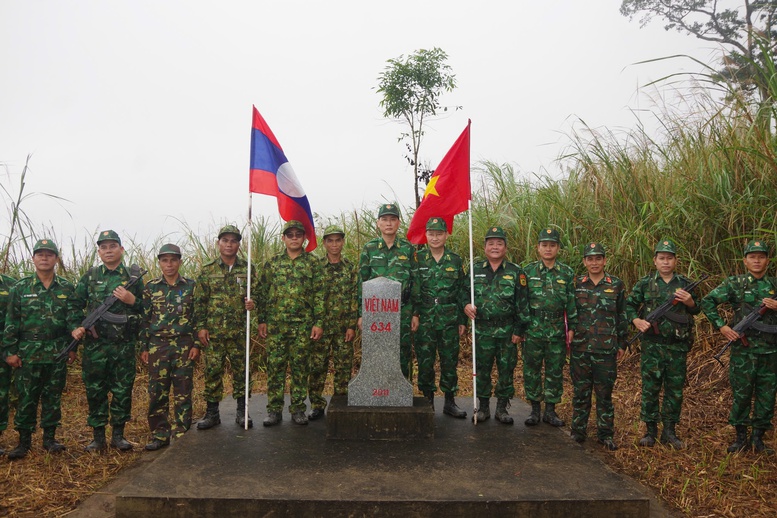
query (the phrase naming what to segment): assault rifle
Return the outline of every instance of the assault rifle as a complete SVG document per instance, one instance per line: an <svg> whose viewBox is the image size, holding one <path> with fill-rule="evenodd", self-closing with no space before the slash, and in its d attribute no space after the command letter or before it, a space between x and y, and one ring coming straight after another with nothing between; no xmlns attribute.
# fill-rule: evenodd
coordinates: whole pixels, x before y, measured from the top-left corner
<svg viewBox="0 0 777 518"><path fill-rule="evenodd" d="M745 335L746 331L752 328L760 330L765 330L769 327L773 327L775 326L758 325L757 321L769 310L763 302L761 305L755 308L731 329L735 332L738 333L739 337L745 347L750 346ZM717 354L712 357L722 365L723 365L720 359L727 350L736 340L729 340ZM775 295L772 299L777 299Z"/></svg>
<svg viewBox="0 0 777 518"><path fill-rule="evenodd" d="M678 302L673 292L666 301L646 316L644 320L648 321L652 326L655 333L658 334L658 321L665 316L669 318L667 315L670 311ZM700 285L705 280L710 276L704 273L700 279L688 285L682 289L687 292L690 293ZM644 333L640 331L626 343L629 348L638 339L642 337Z"/></svg>
<svg viewBox="0 0 777 518"><path fill-rule="evenodd" d="M94 310L85 317L80 326L90 331L100 319L113 324L123 324L127 323L127 315L121 315L109 312L109 310L118 299L115 295L111 294ZM130 279L123 285L126 290L138 282L147 271L141 268L134 263L130 268ZM56 358L57 361L67 359L71 351L75 351L81 339L73 339L68 346L61 351Z"/></svg>

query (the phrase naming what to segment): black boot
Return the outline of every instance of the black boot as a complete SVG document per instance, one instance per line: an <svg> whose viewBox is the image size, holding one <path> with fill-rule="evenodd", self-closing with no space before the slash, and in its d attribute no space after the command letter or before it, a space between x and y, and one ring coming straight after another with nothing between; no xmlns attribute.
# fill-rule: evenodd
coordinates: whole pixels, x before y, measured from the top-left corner
<svg viewBox="0 0 777 518"><path fill-rule="evenodd" d="M565 425L564 421L559 418L555 411L555 403L546 403L545 410L543 417L543 422L552 425L550 426L561 427Z"/></svg>
<svg viewBox="0 0 777 518"><path fill-rule="evenodd" d="M467 413L459 408L455 402L455 398L453 393L445 393L445 401L443 409L443 413L457 418L466 418Z"/></svg>
<svg viewBox="0 0 777 518"><path fill-rule="evenodd" d="M525 421L525 426L533 426L539 424L540 420L541 406L540 402L536 401L530 401L532 409L529 417Z"/></svg>
<svg viewBox="0 0 777 518"><path fill-rule="evenodd" d="M661 436L661 443L674 449L680 450L685 448L685 444L676 436L675 429L676 423L664 423L664 424Z"/></svg>
<svg viewBox="0 0 777 518"><path fill-rule="evenodd" d="M489 406L490 404L490 398L478 398L479 403L479 407L477 411L473 416L473 421L481 422L489 419L491 415Z"/></svg>
<svg viewBox="0 0 777 518"><path fill-rule="evenodd" d="M434 409L434 391L428 390L427 391L423 391L423 395L428 402L432 409L433 411Z"/></svg>
<svg viewBox="0 0 777 518"><path fill-rule="evenodd" d="M31 449L31 440L32 432L28 431L19 431L19 443L16 448L15 448L8 453L8 460L16 460L24 458Z"/></svg>
<svg viewBox="0 0 777 518"><path fill-rule="evenodd" d="M95 427L93 430L93 441L85 447L85 451L95 453L104 451L107 447L105 433L105 427Z"/></svg>
<svg viewBox="0 0 777 518"><path fill-rule="evenodd" d="M246 423L245 418L246 413L245 412L246 408L245 403L245 397L241 397L236 400L237 402L236 418L235 421L240 427L245 428ZM248 428L252 428L253 424L250 414L248 417Z"/></svg>
<svg viewBox="0 0 777 518"><path fill-rule="evenodd" d="M772 455L775 453L774 449L768 447L764 444L763 439L763 435L766 430L760 429L756 429L754 428L752 432L752 446L755 452L760 453L764 453L768 455Z"/></svg>
<svg viewBox="0 0 777 518"><path fill-rule="evenodd" d="M112 436L110 445L115 448L121 451L129 451L133 449L132 444L124 438L124 424L119 425L114 425L112 428Z"/></svg>
<svg viewBox="0 0 777 518"><path fill-rule="evenodd" d="M505 424L512 425L514 421L512 417L508 415L507 409L510 404L508 398L498 398L497 403L495 414L495 418L499 423Z"/></svg>
<svg viewBox="0 0 777 518"><path fill-rule="evenodd" d="M58 453L66 450L66 447L55 439L56 427L50 428L45 428L42 441L43 448L47 451L51 453Z"/></svg>
<svg viewBox="0 0 777 518"><path fill-rule="evenodd" d="M220 419L219 406L219 402L207 402L207 406L206 413L202 420L197 423L197 430L204 430L209 429L221 423Z"/></svg>
<svg viewBox="0 0 777 518"><path fill-rule="evenodd" d="M749 445L747 434L747 426L743 425L736 425L736 437L735 442L730 445L727 450L728 453L735 453L740 452L746 449Z"/></svg>
<svg viewBox="0 0 777 518"><path fill-rule="evenodd" d="M278 424L282 421L282 412L275 412L269 411L267 417L263 421L263 426L267 427L274 426Z"/></svg>
<svg viewBox="0 0 777 518"><path fill-rule="evenodd" d="M639 442L639 446L646 447L654 447L658 433L657 422L646 422L646 431L645 435L641 438Z"/></svg>

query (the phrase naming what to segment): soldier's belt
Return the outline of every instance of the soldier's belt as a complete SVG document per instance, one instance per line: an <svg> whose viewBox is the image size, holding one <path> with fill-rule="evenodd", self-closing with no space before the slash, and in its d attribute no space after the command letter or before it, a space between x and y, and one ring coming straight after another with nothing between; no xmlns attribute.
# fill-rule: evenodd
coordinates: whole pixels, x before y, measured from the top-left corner
<svg viewBox="0 0 777 518"><path fill-rule="evenodd" d="M56 339L61 338L66 335L61 334L59 335L53 335L49 333L42 333L22 332L20 339L24 341L42 341Z"/></svg>
<svg viewBox="0 0 777 518"><path fill-rule="evenodd" d="M483 327L500 327L508 325L513 325L515 321L511 318L503 318L501 319L476 319L476 325Z"/></svg>
<svg viewBox="0 0 777 518"><path fill-rule="evenodd" d="M425 296L421 298L423 304L433 304L437 305L444 304L453 304L457 302L457 297L429 297Z"/></svg>
<svg viewBox="0 0 777 518"><path fill-rule="evenodd" d="M548 311L536 309L531 309L531 315L544 318L561 318L565 315L563 311Z"/></svg>

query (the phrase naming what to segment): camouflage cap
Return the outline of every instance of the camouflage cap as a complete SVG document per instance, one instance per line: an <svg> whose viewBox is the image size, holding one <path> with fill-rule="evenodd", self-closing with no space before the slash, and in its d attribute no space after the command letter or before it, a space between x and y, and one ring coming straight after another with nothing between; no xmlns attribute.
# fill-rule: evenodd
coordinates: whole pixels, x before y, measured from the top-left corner
<svg viewBox="0 0 777 518"><path fill-rule="evenodd" d="M234 234L238 237L238 241L242 241L242 236L238 228L235 225L229 224L221 228L218 235L218 239L221 239L222 236L226 234Z"/></svg>
<svg viewBox="0 0 777 518"><path fill-rule="evenodd" d="M674 242L670 240L666 239L661 239L656 245L654 251L654 255L660 252L671 253L676 255L676 246Z"/></svg>
<svg viewBox="0 0 777 518"><path fill-rule="evenodd" d="M485 238L486 242L490 238L498 238L503 239L506 244L507 239L506 238L506 234L502 227L495 226L489 228L486 233Z"/></svg>
<svg viewBox="0 0 777 518"><path fill-rule="evenodd" d="M560 237L559 232L555 229L549 228L545 228L539 232L538 238L538 242L548 241L555 242L560 244Z"/></svg>
<svg viewBox="0 0 777 518"><path fill-rule="evenodd" d="M597 255L606 256L604 248L602 244L596 242L592 242L584 246L583 256L585 257Z"/></svg>
<svg viewBox="0 0 777 518"><path fill-rule="evenodd" d="M764 241L760 240L750 240L744 248L744 256L746 256L750 253L757 252L764 252L768 257L770 250L769 252L769 247Z"/></svg>
<svg viewBox="0 0 777 518"><path fill-rule="evenodd" d="M33 254L40 250L47 250L52 252L59 256L59 251L56 245L53 240L47 239L41 239L36 242L33 248Z"/></svg>
<svg viewBox="0 0 777 518"><path fill-rule="evenodd" d="M378 218L387 215L393 215L401 219L400 211L398 205L392 203L384 204L379 207L378 212Z"/></svg>
<svg viewBox="0 0 777 518"><path fill-rule="evenodd" d="M328 236L338 234L344 237L345 237L345 233L344 231L340 226L336 225L330 225L325 228L325 229L322 237L326 238Z"/></svg>
<svg viewBox="0 0 777 518"><path fill-rule="evenodd" d="M98 246L102 241L116 241L121 247L121 241L118 235L115 231L111 230L105 230L99 233L97 241Z"/></svg>
<svg viewBox="0 0 777 518"><path fill-rule="evenodd" d="M176 255L180 258L182 255L181 250L178 246L174 244L169 243L162 245L158 253L158 258L164 255L169 254Z"/></svg>
<svg viewBox="0 0 777 518"><path fill-rule="evenodd" d="M447 225L444 219L436 217L429 219L426 225L426 230L441 231L447 232Z"/></svg>
<svg viewBox="0 0 777 518"><path fill-rule="evenodd" d="M300 221L294 220L288 220L290 221L286 222L283 228L282 234L286 234L289 230L296 229L300 230L304 232L305 230L304 226Z"/></svg>

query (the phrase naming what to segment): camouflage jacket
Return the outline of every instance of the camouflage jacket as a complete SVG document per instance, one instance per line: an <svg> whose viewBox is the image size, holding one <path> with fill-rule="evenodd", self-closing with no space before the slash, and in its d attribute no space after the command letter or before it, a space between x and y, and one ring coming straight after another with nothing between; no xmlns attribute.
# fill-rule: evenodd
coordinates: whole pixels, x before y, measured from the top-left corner
<svg viewBox="0 0 777 518"><path fill-rule="evenodd" d="M322 268L322 283L324 291L324 312L328 328L337 333L350 329L356 330L357 310L356 294L357 290L357 274L356 269L350 261L344 258L337 263L330 263L325 255L320 261Z"/></svg>
<svg viewBox="0 0 777 518"><path fill-rule="evenodd" d="M0 275L0 337L4 327L7 308L10 297L10 289L17 280L5 275Z"/></svg>
<svg viewBox="0 0 777 518"><path fill-rule="evenodd" d="M202 266L194 290L194 320L196 331L207 329L211 335L220 332L237 333L245 330L246 322L245 298L247 294L248 262L237 256L231 270L220 257ZM256 306L259 294L258 274L256 268L252 267L251 278L251 297Z"/></svg>
<svg viewBox="0 0 777 518"><path fill-rule="evenodd" d="M498 337L506 337L512 335L524 336L525 331L520 316L525 309L527 301L526 296L526 278L523 270L516 264L503 260L502 264L494 271L487 260L480 258L475 260L473 268L474 282L474 299L477 310L476 331L479 335ZM469 303L469 293L464 289L460 294L462 307Z"/></svg>
<svg viewBox="0 0 777 518"><path fill-rule="evenodd" d="M675 274L668 284L663 280L657 271L637 281L631 293L627 298L626 305L627 320L631 322L636 318L644 318L651 312L666 301L674 292L687 286L693 282L681 275ZM669 314L657 322L659 334L652 328L643 335L643 340L662 343L672 350L688 350L693 342L693 320L692 316L700 313L701 309L698 304L694 308L689 308L684 304L678 303L670 310Z"/></svg>
<svg viewBox="0 0 777 518"><path fill-rule="evenodd" d="M416 298L412 292L414 288L417 266L415 260L415 251L412 244L404 238L396 237L393 246L389 249L381 236L368 242L361 253L359 262L358 311L360 316L362 311L361 295L362 283L382 276L397 281L401 283L401 301L403 312L409 311L416 315L413 306L413 302Z"/></svg>
<svg viewBox="0 0 777 518"><path fill-rule="evenodd" d="M265 263L261 279L261 293L258 309L258 319L260 323L279 323L294 322L323 328L324 310L324 294L322 266L319 260L311 254L304 251L297 257L292 259L285 250Z"/></svg>
<svg viewBox="0 0 777 518"><path fill-rule="evenodd" d="M54 363L57 355L71 341L69 321L70 314L75 311L72 297L74 290L73 285L63 277L55 276L48 290L35 274L22 279L11 287L3 335L3 352L5 357L18 355L23 362Z"/></svg>
<svg viewBox="0 0 777 518"><path fill-rule="evenodd" d="M150 344L162 337L166 340L177 339L179 344L199 346L192 336L198 331L194 319L194 295L195 281L179 275L175 285L169 285L163 276L148 282L145 287L143 294L143 316L140 331L139 341L141 350L148 351Z"/></svg>
<svg viewBox="0 0 777 518"><path fill-rule="evenodd" d="M725 320L718 314L717 307L724 303L729 303L734 311L734 317L729 325L733 327L753 310L759 306L764 298L774 297L777 289L777 277L765 276L758 280L750 273L729 277L702 299L701 308L712 324L719 329L726 324ZM759 354L777 352L777 335L766 330L762 331L751 327L745 334L751 352ZM777 313L769 310L758 321L759 325L773 326L777 325ZM731 345L738 347L744 346L741 340Z"/></svg>
<svg viewBox="0 0 777 518"><path fill-rule="evenodd" d="M575 285L577 320L572 347L574 351L605 353L614 353L618 347L625 349L628 335L628 321L626 317L625 292L625 284L618 278L605 273L605 277L595 285L587 275L577 277Z"/></svg>
<svg viewBox="0 0 777 518"><path fill-rule="evenodd" d="M557 261L552 268L547 268L542 261L535 261L524 267L528 286L528 302L522 316L523 324L527 330L527 337L537 339L549 339L564 338L565 326L564 320L566 315L566 327L570 330L575 330L577 326L577 312L575 298L575 273L570 267Z"/></svg>
<svg viewBox="0 0 777 518"><path fill-rule="evenodd" d="M468 291L461 257L446 248L439 262L434 259L430 250L426 248L416 253L417 269L417 289L413 292L418 296L413 305L420 318L420 326L431 326L435 329L443 329L449 326L466 324L466 317L463 312L462 293Z"/></svg>

